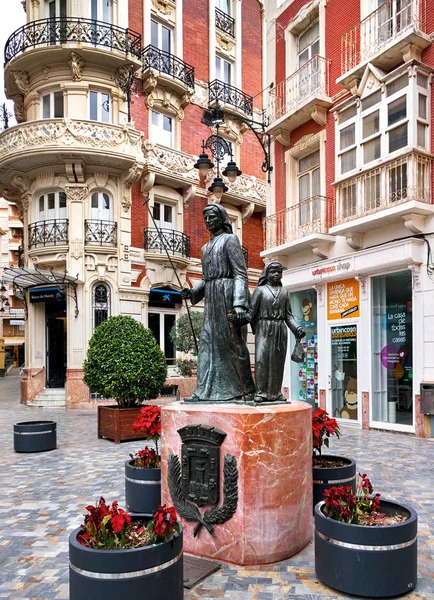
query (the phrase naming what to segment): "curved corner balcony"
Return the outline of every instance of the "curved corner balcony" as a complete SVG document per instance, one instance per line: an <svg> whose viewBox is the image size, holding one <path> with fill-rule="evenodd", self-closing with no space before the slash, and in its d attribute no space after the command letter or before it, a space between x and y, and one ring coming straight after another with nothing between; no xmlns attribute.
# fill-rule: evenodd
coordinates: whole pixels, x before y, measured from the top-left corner
<svg viewBox="0 0 434 600"><path fill-rule="evenodd" d="M126 125L122 126L90 121L66 119L48 119L26 122L4 130L0 135L0 185L9 186L9 170L4 167L13 166L13 168L24 172L49 165L64 164L68 160L85 155L87 164L97 167L103 165L108 168L113 168L119 174L136 167L137 163L143 163L143 155L140 143L140 132Z"/></svg>
<svg viewBox="0 0 434 600"><path fill-rule="evenodd" d="M63 246L68 245L68 219L50 219L33 223L28 226L29 240L28 245L30 250L36 248L55 246Z"/></svg>
<svg viewBox="0 0 434 600"><path fill-rule="evenodd" d="M167 258L166 250L172 258L190 259L190 237L181 232L169 229L160 228L158 232L155 228L145 228L144 233L144 247L145 253L159 254Z"/></svg>
<svg viewBox="0 0 434 600"><path fill-rule="evenodd" d="M195 86L194 67L186 63L171 53L162 50L152 45L148 45L142 52L141 56L142 62L142 76L144 89L150 91L153 86L161 84L182 96L186 94L191 96L194 92ZM184 102L184 106L189 102Z"/></svg>
<svg viewBox="0 0 434 600"><path fill-rule="evenodd" d="M118 66L132 60L138 66L141 54L141 35L128 28L123 28L104 22L81 18L67 17L58 17L38 20L26 24L13 32L6 42L4 56L4 64L7 71L10 63L13 64L13 68L27 71L40 63L42 53L51 51L50 59L44 57L44 61L53 59L58 61L67 60L71 50L77 50L93 62L99 63L107 66ZM114 60L114 64L110 65L110 55ZM90 58L89 53L95 55Z"/></svg>

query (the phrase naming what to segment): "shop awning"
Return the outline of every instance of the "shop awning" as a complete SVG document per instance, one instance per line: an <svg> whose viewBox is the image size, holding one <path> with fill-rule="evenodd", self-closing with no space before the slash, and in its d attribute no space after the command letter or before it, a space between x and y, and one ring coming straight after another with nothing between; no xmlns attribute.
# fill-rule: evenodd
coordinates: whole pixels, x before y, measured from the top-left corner
<svg viewBox="0 0 434 600"><path fill-rule="evenodd" d="M66 291L66 294L73 298L75 302L75 318L79 314L76 291L77 284L85 283L78 279L78 275L74 277L68 274L66 270L64 272L56 271L51 267L47 270L26 268L22 267L6 267L4 270L3 281L13 284L15 294L24 303L26 310L26 318L27 316L27 307L26 290L42 286L53 285L61 287Z"/></svg>

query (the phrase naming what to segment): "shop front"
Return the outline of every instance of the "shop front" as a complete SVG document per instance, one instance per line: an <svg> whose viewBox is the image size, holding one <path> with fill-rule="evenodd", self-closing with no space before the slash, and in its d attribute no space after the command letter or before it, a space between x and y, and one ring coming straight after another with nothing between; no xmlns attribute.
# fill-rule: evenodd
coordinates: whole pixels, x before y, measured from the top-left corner
<svg viewBox="0 0 434 600"><path fill-rule="evenodd" d="M291 363L288 351L285 384L289 388L290 398L306 400L314 407L320 405L339 421L356 426L393 430L424 435L424 418L420 411L419 391L429 359L424 349L430 345L424 329L424 293L429 293L432 281L423 277L424 247L420 240L409 239L373 249L368 249L334 260L325 260L318 264L288 270L284 272L283 284L289 288L294 316L306 329L305 360L302 364ZM310 310L306 319L303 308Z"/></svg>

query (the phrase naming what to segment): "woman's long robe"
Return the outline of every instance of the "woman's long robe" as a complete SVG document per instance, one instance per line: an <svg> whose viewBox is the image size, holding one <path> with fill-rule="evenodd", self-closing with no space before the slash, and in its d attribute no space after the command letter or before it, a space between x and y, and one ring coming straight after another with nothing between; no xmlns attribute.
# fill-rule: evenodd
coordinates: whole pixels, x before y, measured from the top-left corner
<svg viewBox="0 0 434 600"><path fill-rule="evenodd" d="M228 311L239 306L249 311L250 301L246 264L239 240L235 234L222 233L212 237L202 249L202 265L203 279L192 291L192 305L196 304L205 298L204 324L201 332L197 371L198 375L198 383L192 400L202 401L221 402L235 400L243 400L243 391L246 398L254 394L254 385L251 371L250 358L243 334L243 327L236 322L232 323L228 321Z"/></svg>
<svg viewBox="0 0 434 600"><path fill-rule="evenodd" d="M290 303L290 298L288 290L279 286L275 288L268 284L256 287L252 297L252 313L251 324L255 337L255 372L256 396L272 401L283 399L282 392L282 385L287 347L287 325L295 335L298 325L293 316Z"/></svg>

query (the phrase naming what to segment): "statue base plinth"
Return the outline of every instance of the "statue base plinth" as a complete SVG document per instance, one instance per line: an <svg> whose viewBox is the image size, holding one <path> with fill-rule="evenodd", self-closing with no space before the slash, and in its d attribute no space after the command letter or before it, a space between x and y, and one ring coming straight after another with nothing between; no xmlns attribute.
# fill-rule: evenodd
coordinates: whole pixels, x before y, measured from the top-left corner
<svg viewBox="0 0 434 600"><path fill-rule="evenodd" d="M176 454L181 462L181 440L178 430L186 426L200 424L217 428L227 434L220 448L220 507L223 503L223 467L225 455L235 455L238 471L238 503L236 511L232 518L220 525L214 525L215 538L202 526L196 538L194 532L196 523L181 519L184 529L184 550L191 554L240 565L268 564L284 560L299 552L312 538L312 480L311 405L293 400L290 404L243 406L236 404L186 404L174 403L162 407L162 504L173 505L168 486L168 458L171 453ZM211 505L199 508L202 515Z"/></svg>

